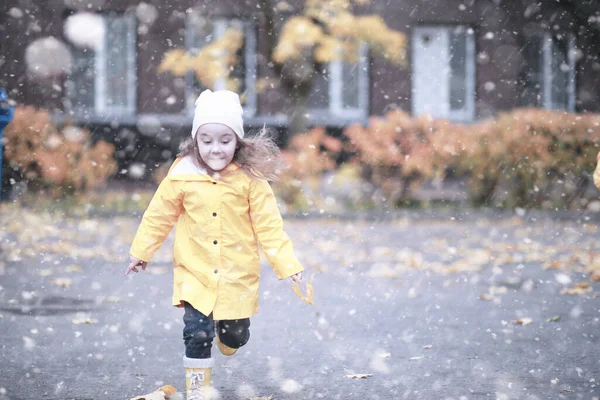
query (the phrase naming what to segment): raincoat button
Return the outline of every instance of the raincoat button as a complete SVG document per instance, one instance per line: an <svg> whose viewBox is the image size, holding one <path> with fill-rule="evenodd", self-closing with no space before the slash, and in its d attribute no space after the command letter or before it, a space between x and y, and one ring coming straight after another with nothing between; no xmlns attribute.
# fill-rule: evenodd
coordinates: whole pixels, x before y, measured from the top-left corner
<svg viewBox="0 0 600 400"><path fill-rule="evenodd" d="M215 268L214 273L217 274L218 272L217 268L216 270Z"/></svg>
<svg viewBox="0 0 600 400"><path fill-rule="evenodd" d="M215 212L214 211L212 215L215 217L217 216L217 213Z"/></svg>
<svg viewBox="0 0 600 400"><path fill-rule="evenodd" d="M212 182L214 186L215 184L216 186L217 182Z"/></svg>
<svg viewBox="0 0 600 400"><path fill-rule="evenodd" d="M218 242L219 241L215 240L212 242L216 245Z"/></svg>

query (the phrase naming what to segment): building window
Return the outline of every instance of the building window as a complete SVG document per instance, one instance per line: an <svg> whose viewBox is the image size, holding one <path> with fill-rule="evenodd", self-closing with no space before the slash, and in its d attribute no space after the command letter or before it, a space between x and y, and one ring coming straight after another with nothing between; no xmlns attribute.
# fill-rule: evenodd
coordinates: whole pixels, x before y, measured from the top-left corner
<svg viewBox="0 0 600 400"><path fill-rule="evenodd" d="M575 39L573 34L561 35L553 35L549 31L528 36L523 49L523 56L525 63L523 74L521 100L521 105L528 106L540 107L552 110L563 110L571 112L575 112Z"/></svg>
<svg viewBox="0 0 600 400"><path fill-rule="evenodd" d="M186 101L188 112L193 115L194 109L194 104L199 94L206 89L216 90L231 89L235 90L240 96L245 116L253 116L256 112L256 48L256 36L253 25L248 22L235 19L218 19L210 20L195 11L189 12L186 22L186 49L192 54L196 54L205 46L223 37L228 30L233 28L243 32L243 43L235 56L236 62L231 66L229 78L236 84L236 88L228 87L227 78L216 78L212 87L205 86L198 78L194 72L189 72L186 76Z"/></svg>
<svg viewBox="0 0 600 400"><path fill-rule="evenodd" d="M358 49L359 53L356 62L340 60L317 66L317 72L313 80L313 85L308 100L310 111L313 116L330 116L351 119L368 117L369 85L369 69L368 48L367 44L361 44Z"/></svg>
<svg viewBox="0 0 600 400"><path fill-rule="evenodd" d="M430 115L436 118L441 118L459 121L470 121L474 119L475 109L475 41L472 29L465 26L421 26L414 29L412 37L412 110L415 115Z"/></svg>
<svg viewBox="0 0 600 400"><path fill-rule="evenodd" d="M70 46L73 62L71 71L65 82L65 90L66 96L65 109L76 115L102 115L107 116L114 115L118 116L135 114L136 110L136 38L135 17L131 15L102 14L100 22L104 25L102 37L97 40L95 46Z"/></svg>

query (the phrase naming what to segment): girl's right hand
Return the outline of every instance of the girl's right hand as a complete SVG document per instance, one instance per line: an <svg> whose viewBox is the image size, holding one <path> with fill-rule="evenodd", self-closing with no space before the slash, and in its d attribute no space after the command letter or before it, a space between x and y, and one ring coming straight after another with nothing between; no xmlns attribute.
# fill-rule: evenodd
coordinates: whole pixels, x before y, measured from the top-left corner
<svg viewBox="0 0 600 400"><path fill-rule="evenodd" d="M142 270L146 270L147 262L139 259L131 255L130 256L130 262L125 274L126 275L128 275L131 271L135 272L139 272L137 268L139 266L141 266Z"/></svg>

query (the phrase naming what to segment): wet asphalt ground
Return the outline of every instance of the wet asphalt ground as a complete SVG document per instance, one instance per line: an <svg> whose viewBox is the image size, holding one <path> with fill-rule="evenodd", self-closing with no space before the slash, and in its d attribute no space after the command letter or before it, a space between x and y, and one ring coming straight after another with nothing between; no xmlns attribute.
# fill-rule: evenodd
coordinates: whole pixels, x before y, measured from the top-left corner
<svg viewBox="0 0 600 400"><path fill-rule="evenodd" d="M213 383L223 400L273 395L273 399L600 399L600 284L590 280L590 269L600 268L600 235L595 221L581 214L557 218L546 215L444 214L429 216L408 213L398 219L312 218L286 220L286 227L306 268L305 281L314 273L315 305L305 304L294 294L289 281L278 281L267 264L263 264L259 313L251 319L251 341L229 359L214 351ZM170 265L172 238L164 245L147 272L125 278L128 244L140 219L128 218L53 221L45 218L40 226L18 217L28 228L20 228L15 216L2 215L5 221L0 258L0 400L130 399L168 383L184 390L182 310L171 306L172 275ZM591 285L572 289L583 280ZM44 224L57 227L42 233Z"/></svg>

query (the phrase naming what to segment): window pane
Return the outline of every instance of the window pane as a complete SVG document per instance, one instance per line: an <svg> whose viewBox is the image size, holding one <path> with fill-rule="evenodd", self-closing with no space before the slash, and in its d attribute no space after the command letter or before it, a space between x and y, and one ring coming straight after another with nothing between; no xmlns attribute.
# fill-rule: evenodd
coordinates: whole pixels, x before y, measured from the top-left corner
<svg viewBox="0 0 600 400"><path fill-rule="evenodd" d="M360 62L354 63L346 63L343 63L342 72L342 102L343 108L358 109L359 105L360 81L359 76Z"/></svg>
<svg viewBox="0 0 600 400"><path fill-rule="evenodd" d="M131 56L130 51L133 32L130 32L130 25L125 17L110 16L106 18L106 42L105 47L106 53L104 59L106 63L105 102L106 108L126 109L128 106L128 93L129 89L132 85L129 67Z"/></svg>
<svg viewBox="0 0 600 400"><path fill-rule="evenodd" d="M94 100L95 68L94 63L95 57L94 50L87 48L80 48L72 46L71 50L71 54L73 58L73 63L71 73L65 84L66 95L70 102L70 109L81 112L94 109Z"/></svg>
<svg viewBox="0 0 600 400"><path fill-rule="evenodd" d="M452 29L450 33L450 110L454 111L463 110L466 106L466 102L467 90L466 86L467 74L466 64L467 60L467 31L462 27L458 28Z"/></svg>
<svg viewBox="0 0 600 400"><path fill-rule="evenodd" d="M568 109L568 98L569 74L570 70L567 52L568 46L565 42L554 38L551 48L551 65L550 70L552 75L551 100L552 98L551 109L564 110Z"/></svg>
<svg viewBox="0 0 600 400"><path fill-rule="evenodd" d="M523 48L523 59L525 64L522 75L523 77L521 99L521 105L538 107L543 106L542 90L543 82L543 59L543 36L535 35L527 38Z"/></svg>
<svg viewBox="0 0 600 400"><path fill-rule="evenodd" d="M243 25L245 24L238 20L232 20L227 22L227 28L233 28L238 30L244 33L242 44L238 50L236 54L236 62L234 63L230 72L230 78L236 81L238 89L238 93L242 94L247 90L246 83L246 75L247 67L246 63L245 52L247 41L247 37L246 30L250 28L248 28Z"/></svg>
<svg viewBox="0 0 600 400"><path fill-rule="evenodd" d="M198 53L201 49L212 41L214 36L214 27L212 22L206 19L197 13L192 12L189 17L189 29L190 31L189 36L190 40L187 45L189 51L193 54ZM208 88L202 84L202 83L195 74L191 71L190 76L193 83L194 92L197 94Z"/></svg>
<svg viewBox="0 0 600 400"><path fill-rule="evenodd" d="M313 85L311 90L309 96L308 100L309 108L314 109L322 109L329 110L329 99L330 95L329 90L329 82L328 77L329 75L327 66L322 64L317 66L317 72L313 79Z"/></svg>

